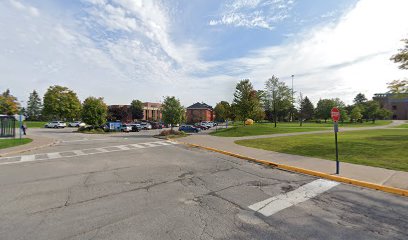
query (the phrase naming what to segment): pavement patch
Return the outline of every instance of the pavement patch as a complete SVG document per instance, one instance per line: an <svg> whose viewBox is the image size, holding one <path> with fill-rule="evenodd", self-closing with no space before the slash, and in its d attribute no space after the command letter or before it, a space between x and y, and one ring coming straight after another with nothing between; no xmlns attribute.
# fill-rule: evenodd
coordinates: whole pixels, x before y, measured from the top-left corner
<svg viewBox="0 0 408 240"><path fill-rule="evenodd" d="M268 217L280 211L308 200L317 196L323 193L340 184L341 183L326 180L322 179L318 179L302 186L292 191L273 197L267 199L257 203L250 205L249 208Z"/></svg>

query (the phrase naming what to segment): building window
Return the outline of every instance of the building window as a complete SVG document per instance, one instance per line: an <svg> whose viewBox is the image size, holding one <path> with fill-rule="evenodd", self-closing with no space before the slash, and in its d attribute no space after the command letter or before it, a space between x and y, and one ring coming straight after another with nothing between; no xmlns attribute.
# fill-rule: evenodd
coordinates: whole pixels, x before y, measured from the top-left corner
<svg viewBox="0 0 408 240"><path fill-rule="evenodd" d="M397 110L397 106L395 105L393 105L392 108L392 110Z"/></svg>

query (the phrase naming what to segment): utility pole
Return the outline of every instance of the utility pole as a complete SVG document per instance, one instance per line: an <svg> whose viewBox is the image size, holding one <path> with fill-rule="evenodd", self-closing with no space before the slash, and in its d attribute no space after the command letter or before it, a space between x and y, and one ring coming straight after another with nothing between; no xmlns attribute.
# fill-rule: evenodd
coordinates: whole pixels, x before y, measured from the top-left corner
<svg viewBox="0 0 408 240"><path fill-rule="evenodd" d="M294 121L293 120L293 117L294 113L293 115L294 103L294 89L293 85L294 75L291 75L292 83L292 87L291 96L292 94L291 102L292 106L291 107L291 111L290 122Z"/></svg>

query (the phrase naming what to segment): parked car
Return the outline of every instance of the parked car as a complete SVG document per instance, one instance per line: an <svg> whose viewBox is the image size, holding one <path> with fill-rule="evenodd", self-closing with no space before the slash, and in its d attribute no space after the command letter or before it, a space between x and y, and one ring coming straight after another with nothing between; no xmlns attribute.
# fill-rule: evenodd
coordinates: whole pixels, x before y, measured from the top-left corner
<svg viewBox="0 0 408 240"><path fill-rule="evenodd" d="M156 122L151 122L152 129L162 129L163 127L164 126L160 123Z"/></svg>
<svg viewBox="0 0 408 240"><path fill-rule="evenodd" d="M136 123L132 124L129 125L132 127L131 131L134 132L139 132L141 129L141 125Z"/></svg>
<svg viewBox="0 0 408 240"><path fill-rule="evenodd" d="M208 129L212 127L212 125L205 121L201 122L200 121L200 126L206 127Z"/></svg>
<svg viewBox="0 0 408 240"><path fill-rule="evenodd" d="M132 130L132 126L129 124L122 124L120 129L122 133L123 132L131 132Z"/></svg>
<svg viewBox="0 0 408 240"><path fill-rule="evenodd" d="M152 125L149 123L147 122L143 122L139 125L141 125L141 129L145 130L149 130L152 129Z"/></svg>
<svg viewBox="0 0 408 240"><path fill-rule="evenodd" d="M75 122L70 122L68 125L68 127L81 127L87 125L83 122L79 121L73 121Z"/></svg>
<svg viewBox="0 0 408 240"><path fill-rule="evenodd" d="M202 130L191 125L183 125L179 127L179 131L188 132L193 132L197 133L201 131Z"/></svg>
<svg viewBox="0 0 408 240"><path fill-rule="evenodd" d="M194 123L194 127L198 128L202 130L205 130L210 129L206 126L202 126L200 123L196 123L195 125Z"/></svg>
<svg viewBox="0 0 408 240"><path fill-rule="evenodd" d="M67 126L65 122L61 121L51 121L53 122L49 122L43 126L46 128L65 128Z"/></svg>

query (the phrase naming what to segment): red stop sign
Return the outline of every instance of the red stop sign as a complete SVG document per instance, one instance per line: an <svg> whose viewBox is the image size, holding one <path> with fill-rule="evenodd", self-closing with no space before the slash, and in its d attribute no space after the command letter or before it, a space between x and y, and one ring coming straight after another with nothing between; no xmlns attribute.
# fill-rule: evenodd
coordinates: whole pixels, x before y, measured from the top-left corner
<svg viewBox="0 0 408 240"><path fill-rule="evenodd" d="M333 107L331 111L331 117L334 122L338 122L340 118L340 112L338 108L337 107Z"/></svg>

